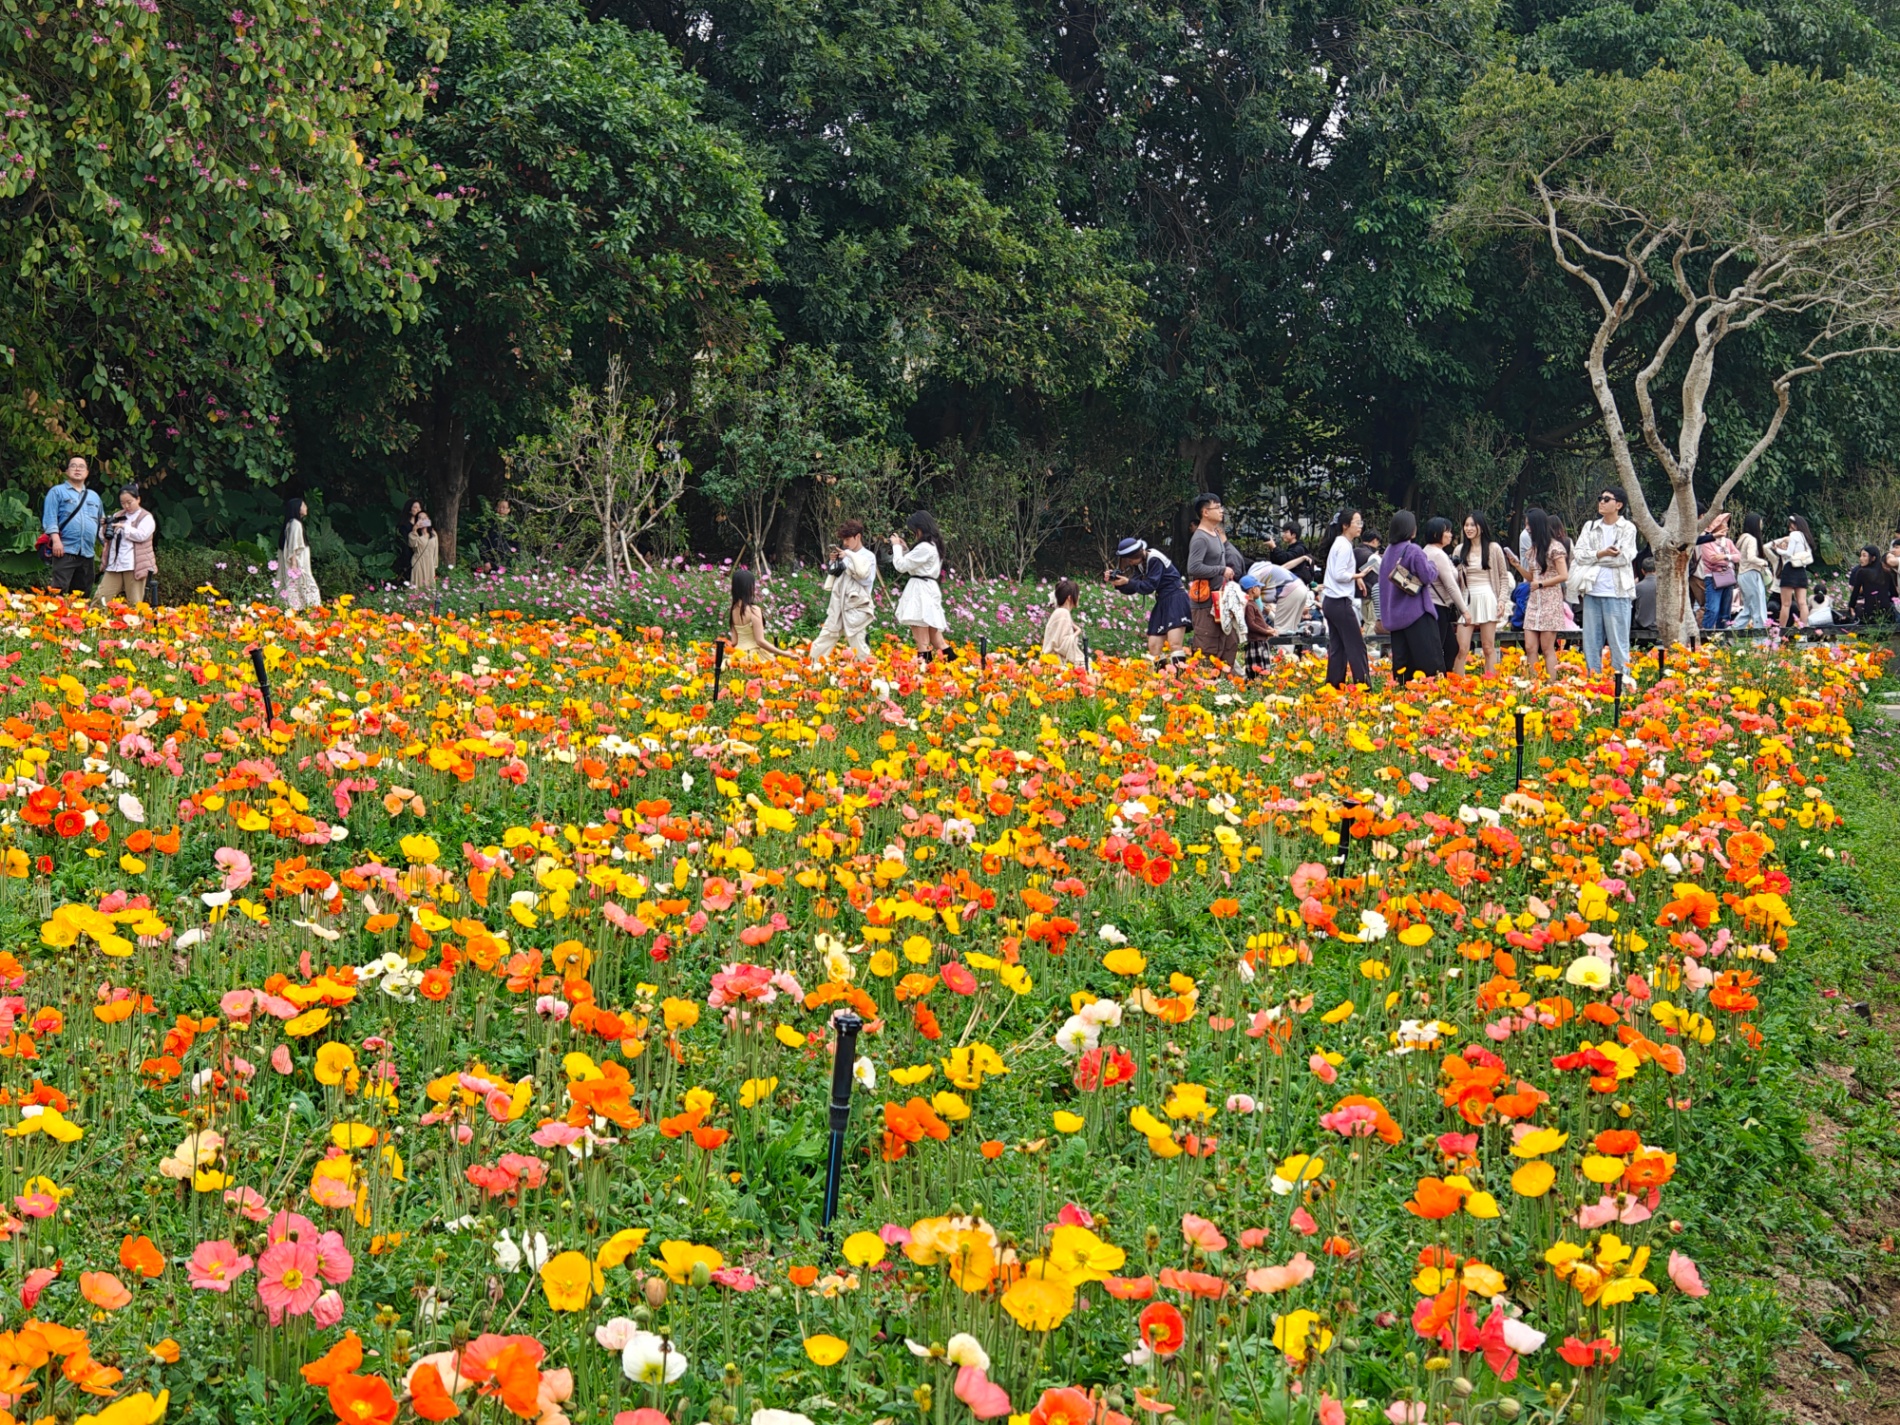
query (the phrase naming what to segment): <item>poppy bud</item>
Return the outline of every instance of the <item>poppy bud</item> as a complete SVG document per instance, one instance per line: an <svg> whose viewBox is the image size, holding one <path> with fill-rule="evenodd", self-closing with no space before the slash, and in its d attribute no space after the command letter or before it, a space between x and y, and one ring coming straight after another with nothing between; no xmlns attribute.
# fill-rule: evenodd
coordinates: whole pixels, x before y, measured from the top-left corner
<svg viewBox="0 0 1900 1425"><path fill-rule="evenodd" d="M1514 1397L1504 1396L1494 1402L1494 1408L1499 1416L1505 1420L1515 1420L1521 1411L1520 1403Z"/></svg>
<svg viewBox="0 0 1900 1425"><path fill-rule="evenodd" d="M1452 1381L1452 1391L1463 1398L1473 1394L1476 1388L1473 1382L1461 1374Z"/></svg>
<svg viewBox="0 0 1900 1425"><path fill-rule="evenodd" d="M704 1260L693 1262L689 1278L690 1284L696 1288L704 1288L710 1284L711 1276L711 1268Z"/></svg>
<svg viewBox="0 0 1900 1425"><path fill-rule="evenodd" d="M666 1278L659 1276L649 1276L643 1286L644 1299L650 1309L657 1310L665 1304L667 1297L668 1284ZM694 1272L696 1278L704 1262L695 1264Z"/></svg>

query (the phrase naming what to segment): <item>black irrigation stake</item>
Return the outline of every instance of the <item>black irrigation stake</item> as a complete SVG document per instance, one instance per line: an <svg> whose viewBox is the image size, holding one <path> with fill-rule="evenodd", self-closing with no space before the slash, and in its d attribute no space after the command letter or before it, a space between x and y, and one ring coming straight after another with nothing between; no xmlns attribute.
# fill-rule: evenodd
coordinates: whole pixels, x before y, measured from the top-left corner
<svg viewBox="0 0 1900 1425"><path fill-rule="evenodd" d="M980 635L979 642L982 669L986 674L989 652L989 645L987 635Z"/></svg>
<svg viewBox="0 0 1900 1425"><path fill-rule="evenodd" d="M712 695L712 702L716 704L719 697L721 679L726 650L726 642L723 638L715 642L714 663L714 673Z"/></svg>
<svg viewBox="0 0 1900 1425"><path fill-rule="evenodd" d="M1613 726L1620 729L1621 723L1620 707L1622 698L1624 677L1622 671L1614 671L1613 676L1614 702L1614 717Z"/></svg>
<svg viewBox="0 0 1900 1425"><path fill-rule="evenodd" d="M855 1013L844 1010L836 1019L837 1047L834 1061L829 1108L829 1143L821 1226L828 1236L838 1208L845 1140L854 1080L855 1046L864 1021Z"/></svg>
<svg viewBox="0 0 1900 1425"><path fill-rule="evenodd" d="M1666 646L1659 642L1657 646L1657 681L1660 682L1666 674Z"/></svg>
<svg viewBox="0 0 1900 1425"><path fill-rule="evenodd" d="M1092 673L1091 652L1088 639L1085 635L1081 640L1081 647L1084 657L1085 673Z"/></svg>
<svg viewBox="0 0 1900 1425"><path fill-rule="evenodd" d="M265 736L269 735L274 719L274 709L272 696L268 681L262 646L253 646L250 651L254 673L263 703L265 716L264 727Z"/></svg>
<svg viewBox="0 0 1900 1425"><path fill-rule="evenodd" d="M1516 789L1521 790L1524 773L1524 747L1525 713L1521 708L1514 711L1516 750Z"/></svg>

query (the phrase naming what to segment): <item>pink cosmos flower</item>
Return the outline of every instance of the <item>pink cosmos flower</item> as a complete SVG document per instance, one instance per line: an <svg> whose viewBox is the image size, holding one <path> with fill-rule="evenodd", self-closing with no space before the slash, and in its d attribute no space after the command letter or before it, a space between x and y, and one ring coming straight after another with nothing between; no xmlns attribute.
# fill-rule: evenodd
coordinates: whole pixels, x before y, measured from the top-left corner
<svg viewBox="0 0 1900 1425"><path fill-rule="evenodd" d="M272 1325L280 1325L286 1315L301 1316L311 1313L324 1288L318 1272L318 1254L314 1243L283 1240L268 1248L258 1262L260 1300L267 1310Z"/></svg>
<svg viewBox="0 0 1900 1425"><path fill-rule="evenodd" d="M193 1289L228 1292L235 1281L252 1268L253 1260L249 1255L241 1254L233 1242L221 1239L202 1242L197 1246L187 1264L189 1283Z"/></svg>

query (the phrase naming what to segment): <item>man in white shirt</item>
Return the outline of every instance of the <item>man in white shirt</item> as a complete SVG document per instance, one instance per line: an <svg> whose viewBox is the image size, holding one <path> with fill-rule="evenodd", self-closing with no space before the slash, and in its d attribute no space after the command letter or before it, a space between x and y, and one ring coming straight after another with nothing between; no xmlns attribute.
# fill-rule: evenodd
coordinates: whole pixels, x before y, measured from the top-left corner
<svg viewBox="0 0 1900 1425"><path fill-rule="evenodd" d="M824 624L810 647L811 661L822 661L842 642L854 656L870 656L866 634L874 616L873 589L876 576L876 556L863 546L864 525L853 519L842 524L838 532L839 545L834 551L826 583L831 595Z"/></svg>

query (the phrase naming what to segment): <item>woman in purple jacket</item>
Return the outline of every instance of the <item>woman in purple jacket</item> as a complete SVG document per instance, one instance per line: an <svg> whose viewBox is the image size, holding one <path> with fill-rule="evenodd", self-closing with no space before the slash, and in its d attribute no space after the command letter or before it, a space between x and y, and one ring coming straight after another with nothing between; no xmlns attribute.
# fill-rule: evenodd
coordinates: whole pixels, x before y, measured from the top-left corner
<svg viewBox="0 0 1900 1425"><path fill-rule="evenodd" d="M1418 522L1411 512L1401 510L1394 515L1389 527L1388 547L1382 558L1378 576L1381 620L1391 638L1395 679L1403 686L1414 674L1440 675L1445 672L1435 605L1431 589L1436 574L1423 550L1415 542Z"/></svg>

